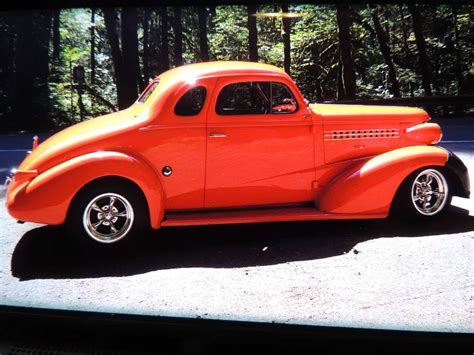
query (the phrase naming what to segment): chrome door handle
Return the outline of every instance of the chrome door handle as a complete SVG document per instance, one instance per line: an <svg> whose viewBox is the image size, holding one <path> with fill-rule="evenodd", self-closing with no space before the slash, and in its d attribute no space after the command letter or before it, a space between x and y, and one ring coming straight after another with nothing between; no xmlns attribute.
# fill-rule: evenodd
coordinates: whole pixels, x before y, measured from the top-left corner
<svg viewBox="0 0 474 355"><path fill-rule="evenodd" d="M212 134L210 134L209 137L214 138L223 138L227 137L226 134L214 133Z"/></svg>

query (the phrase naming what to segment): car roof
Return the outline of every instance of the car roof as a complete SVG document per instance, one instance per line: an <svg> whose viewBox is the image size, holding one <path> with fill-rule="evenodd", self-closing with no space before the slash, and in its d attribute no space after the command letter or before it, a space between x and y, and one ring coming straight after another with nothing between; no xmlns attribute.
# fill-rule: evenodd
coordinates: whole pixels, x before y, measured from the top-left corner
<svg viewBox="0 0 474 355"><path fill-rule="evenodd" d="M272 65L254 62L236 61L216 61L212 62L205 62L180 66L169 70L163 73L159 76L160 80L165 81L170 79L187 80L191 78L198 78L240 74L270 74L283 76L287 76L284 70Z"/></svg>

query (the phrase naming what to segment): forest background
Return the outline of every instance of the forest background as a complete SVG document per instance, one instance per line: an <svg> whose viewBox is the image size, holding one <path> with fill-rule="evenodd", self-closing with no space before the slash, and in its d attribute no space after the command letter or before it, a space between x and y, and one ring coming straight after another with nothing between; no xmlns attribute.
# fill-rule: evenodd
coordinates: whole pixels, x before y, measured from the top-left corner
<svg viewBox="0 0 474 355"><path fill-rule="evenodd" d="M222 60L256 61L279 66L290 74L310 102L374 99L427 97L438 103L438 97L466 97L462 104L453 105L443 104L426 107L432 115L451 116L469 116L474 114L474 26L474 4L417 4L409 3L380 5L368 4L350 5L282 4L202 6L166 6L148 7L48 9L0 12L0 131L6 132L57 129L131 105L150 80L170 68L196 62Z"/></svg>

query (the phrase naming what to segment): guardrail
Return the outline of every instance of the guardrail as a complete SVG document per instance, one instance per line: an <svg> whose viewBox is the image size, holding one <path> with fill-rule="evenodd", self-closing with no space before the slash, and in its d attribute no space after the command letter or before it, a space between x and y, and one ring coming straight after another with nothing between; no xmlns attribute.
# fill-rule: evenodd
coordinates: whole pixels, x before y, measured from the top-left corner
<svg viewBox="0 0 474 355"><path fill-rule="evenodd" d="M373 99L340 100L338 101L325 101L322 103L347 104L376 105L389 105L412 106L427 106L425 107L434 106L474 106L474 95L459 95L457 96L440 96L397 98Z"/></svg>

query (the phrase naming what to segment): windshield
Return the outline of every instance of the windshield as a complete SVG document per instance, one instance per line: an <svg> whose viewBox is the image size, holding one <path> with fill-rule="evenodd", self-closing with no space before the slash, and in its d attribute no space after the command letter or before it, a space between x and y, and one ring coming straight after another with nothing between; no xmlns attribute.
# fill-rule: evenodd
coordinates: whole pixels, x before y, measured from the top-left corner
<svg viewBox="0 0 474 355"><path fill-rule="evenodd" d="M144 103L151 95L159 84L159 80L157 80L148 85L148 86L139 97L137 101L139 103Z"/></svg>

